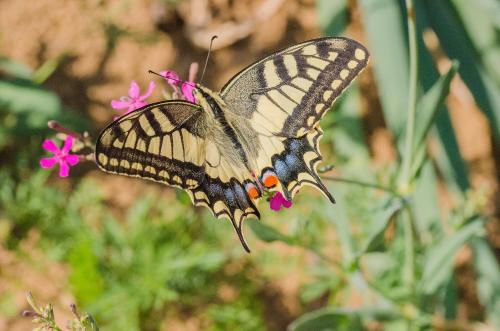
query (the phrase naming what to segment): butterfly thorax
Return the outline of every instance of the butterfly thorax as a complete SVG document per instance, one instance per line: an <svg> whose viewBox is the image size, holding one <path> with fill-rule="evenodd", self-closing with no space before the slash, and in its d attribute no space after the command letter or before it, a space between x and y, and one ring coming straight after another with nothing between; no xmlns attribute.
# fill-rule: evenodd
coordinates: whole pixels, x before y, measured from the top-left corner
<svg viewBox="0 0 500 331"><path fill-rule="evenodd" d="M215 142L220 153L226 156L231 163L236 166L242 166L252 173L256 167L255 160L257 156L257 150L259 146L257 138L257 134L251 127L245 118L237 115L229 109L228 105L223 101L218 92L215 92L203 86L197 84L194 94L199 105L201 106L207 117L207 126L210 131L209 133Z"/></svg>

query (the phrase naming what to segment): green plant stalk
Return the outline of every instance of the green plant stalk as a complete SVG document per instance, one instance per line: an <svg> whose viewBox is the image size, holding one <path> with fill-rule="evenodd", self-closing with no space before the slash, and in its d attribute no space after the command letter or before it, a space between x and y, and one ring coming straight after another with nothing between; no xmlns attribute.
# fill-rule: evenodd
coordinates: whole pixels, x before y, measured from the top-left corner
<svg viewBox="0 0 500 331"><path fill-rule="evenodd" d="M403 195L407 195L410 190L410 184L412 180L410 175L413 155L413 151L417 97L418 65L418 55L415 19L414 4L414 0L406 0L409 49L409 64L410 68L409 77L408 109L405 142L398 192ZM404 262L402 271L403 283L409 292L409 298L411 302L415 295L415 255L414 226L412 218L412 209L406 208L407 213L403 216L404 246ZM415 316L407 316L407 330L413 330L416 326L413 322Z"/></svg>
<svg viewBox="0 0 500 331"><path fill-rule="evenodd" d="M412 160L412 155L415 126L415 122L417 99L418 62L418 53L416 37L415 15L413 3L413 0L406 0L408 30L409 50L409 64L410 68L409 77L408 110L404 152L402 158L401 174L399 184L399 192L405 195L408 193L411 179L410 177Z"/></svg>
<svg viewBox="0 0 500 331"><path fill-rule="evenodd" d="M413 293L415 278L414 262L415 258L414 253L414 231L412 221L411 210L405 208L406 215L403 214L402 220L403 220L404 246L404 252L405 258L403 267L402 278L404 284L410 291L412 295Z"/></svg>
<svg viewBox="0 0 500 331"><path fill-rule="evenodd" d="M342 183L357 185L360 186L379 190L387 192L392 194L395 196L402 197L397 191L391 188L383 186L378 184L365 182L357 180L333 176L322 176L320 177L324 179Z"/></svg>

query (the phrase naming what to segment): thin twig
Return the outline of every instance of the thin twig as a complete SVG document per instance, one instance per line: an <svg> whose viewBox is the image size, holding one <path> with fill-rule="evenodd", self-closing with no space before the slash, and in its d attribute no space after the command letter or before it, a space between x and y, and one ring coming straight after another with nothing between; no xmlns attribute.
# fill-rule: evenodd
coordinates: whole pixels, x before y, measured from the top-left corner
<svg viewBox="0 0 500 331"><path fill-rule="evenodd" d="M333 176L321 176L321 178L337 182L356 185L375 189L387 192L393 194L393 195L398 197L403 198L397 191L391 188L383 186L378 184L372 183L356 180Z"/></svg>

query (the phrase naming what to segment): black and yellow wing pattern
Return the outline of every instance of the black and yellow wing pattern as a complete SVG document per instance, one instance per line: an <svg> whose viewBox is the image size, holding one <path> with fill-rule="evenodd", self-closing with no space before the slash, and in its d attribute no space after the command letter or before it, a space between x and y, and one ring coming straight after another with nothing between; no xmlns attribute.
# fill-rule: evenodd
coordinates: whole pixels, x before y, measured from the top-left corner
<svg viewBox="0 0 500 331"><path fill-rule="evenodd" d="M176 100L155 103L133 111L112 123L102 131L97 141L95 154L98 166L104 171L117 174L144 178L186 190L195 204L209 207L217 218L225 217L231 220L244 247L249 251L242 234L241 226L244 218L251 216L260 217L258 209L245 191L245 185L253 181L234 162L230 162L233 158L220 152L220 146L226 146L231 143L210 120L198 105L184 101ZM217 137L217 146L213 141Z"/></svg>
<svg viewBox="0 0 500 331"><path fill-rule="evenodd" d="M273 168L281 181L279 189L289 201L304 184L317 188L333 202L333 198L317 175L316 166L322 158L318 145L322 132L319 126L319 121L337 98L360 72L367 66L369 54L366 48L357 42L347 38L320 38L292 46L266 57L244 69L227 83L220 92L221 97L226 103L231 111L245 119L259 135L261 149L256 159L259 168ZM291 143L297 144L297 139L302 142L302 149L293 156L286 154ZM307 166L297 165L303 161ZM295 156L302 161L296 161Z"/></svg>
<svg viewBox="0 0 500 331"><path fill-rule="evenodd" d="M216 217L230 219L245 249L249 250L242 233L242 221L251 216L259 218L260 214L256 206L264 190L279 191L290 201L303 185L310 185L320 190L334 203L333 198L318 176L316 166L322 160L318 144L323 134L318 122L337 98L368 63L369 53L361 44L346 38L322 38L295 45L270 55L243 70L233 78L217 93L199 85L195 87L196 104L180 100L167 101L151 104L127 114L109 125L101 134L96 145L96 161L100 168L108 172L144 178L185 189L195 205L208 206ZM277 185L265 186L265 176L270 174L277 178ZM249 194L249 189L253 189L259 194Z"/></svg>
<svg viewBox="0 0 500 331"><path fill-rule="evenodd" d="M274 53L267 57L244 69L227 83L222 89L220 94L231 110L240 115L251 120L255 129L265 133L271 133L276 136L297 137L306 134L317 125L322 116L330 109L334 101L366 66L369 58L369 54L365 47L352 39L336 37L332 38L328 37L304 42Z"/></svg>
<svg viewBox="0 0 500 331"><path fill-rule="evenodd" d="M148 105L125 115L109 125L99 136L96 146L96 162L101 169L113 173L144 178L185 189L197 187L204 179L203 175L204 149L206 131L203 124L204 114L196 105L183 101L166 101Z"/></svg>

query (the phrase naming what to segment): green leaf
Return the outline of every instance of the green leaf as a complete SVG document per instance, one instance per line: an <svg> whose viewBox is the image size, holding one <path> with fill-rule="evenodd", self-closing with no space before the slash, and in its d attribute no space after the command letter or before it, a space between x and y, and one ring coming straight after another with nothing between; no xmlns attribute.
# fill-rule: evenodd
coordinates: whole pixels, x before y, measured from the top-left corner
<svg viewBox="0 0 500 331"><path fill-rule="evenodd" d="M401 7L398 0L361 0L359 3L368 40L368 48L372 56L372 61L385 120L397 140L405 128L406 121L406 110L407 106L409 77L408 66L408 56L405 27L402 23Z"/></svg>
<svg viewBox="0 0 500 331"><path fill-rule="evenodd" d="M391 252L370 252L365 254L361 257L360 264L364 274L369 282L370 286L382 295L385 299L398 302L408 297L408 290L401 285L401 257L391 256Z"/></svg>
<svg viewBox="0 0 500 331"><path fill-rule="evenodd" d="M484 238L478 238L472 242L472 246L474 255L473 263L476 271L478 296L485 309L487 317L497 328L500 328L500 267L491 248Z"/></svg>
<svg viewBox="0 0 500 331"><path fill-rule="evenodd" d="M96 321L95 320L92 315L88 314L85 314L81 319L81 323L85 329L85 331L99 331L99 328Z"/></svg>
<svg viewBox="0 0 500 331"><path fill-rule="evenodd" d="M57 69L66 56L67 55L63 54L62 55L55 58L51 59L48 60L44 63L34 72L32 80L37 84L41 84L47 80Z"/></svg>
<svg viewBox="0 0 500 331"><path fill-rule="evenodd" d="M447 73L439 78L439 79L425 95L420 98L417 107L417 114L415 126L415 136L413 150L413 154L423 153L426 147L426 141L429 131L433 124L437 113L442 107L447 96L449 94L450 84L457 71L459 66L457 61L453 61L452 65ZM418 173L423 163L423 159L414 159L414 163L412 166L414 174Z"/></svg>
<svg viewBox="0 0 500 331"><path fill-rule="evenodd" d="M415 222L415 226L423 243L428 244L434 241L432 237L434 234L439 235L442 233L442 227L437 188L438 179L436 175L436 172L431 161L427 159L427 160L423 165L411 196L412 197L413 207Z"/></svg>
<svg viewBox="0 0 500 331"><path fill-rule="evenodd" d="M445 179L449 187L460 195L469 188L468 173L466 165L461 155L453 127L447 107L443 105L442 109L437 112L435 122L437 136L436 147L441 150L436 156L438 168ZM428 91L440 77L435 64L434 60L426 46L423 39L423 34L431 29L424 1L417 1L415 4L415 12L417 20L417 24L419 47L419 77L425 92ZM415 163L419 159L424 159L427 151L421 150L414 156Z"/></svg>
<svg viewBox="0 0 500 331"><path fill-rule="evenodd" d="M331 222L336 228L337 234L339 238L343 264L345 267L350 268L354 260L353 247L353 241L349 219L346 208L347 204L346 194L347 188L336 188L336 199L338 208L331 207L326 209L326 214L329 222Z"/></svg>
<svg viewBox="0 0 500 331"><path fill-rule="evenodd" d="M458 250L472 238L477 235L484 225L483 219L475 218L452 235L440 239L437 244L429 249L426 254L425 263L423 269L423 274L420 283L421 290L426 294L432 294L448 280L453 270L454 258Z"/></svg>
<svg viewBox="0 0 500 331"><path fill-rule="evenodd" d="M68 258L72 270L69 279L73 292L80 303L87 304L91 303L103 293L104 287L104 281L102 278L98 269L98 261L92 249L91 242L87 239L80 239L71 249Z"/></svg>
<svg viewBox="0 0 500 331"><path fill-rule="evenodd" d="M24 130L46 128L47 121L55 118L61 113L62 109L61 103L59 98L56 94L41 87L29 81L17 79L15 80L0 80L0 111L6 111L15 118L14 123L10 126L15 127L19 130Z"/></svg>
<svg viewBox="0 0 500 331"><path fill-rule="evenodd" d="M317 0L316 5L318 17L318 22L321 28L327 36L334 36L341 35L344 31L347 24L348 15L347 0L339 0L335 1L327 0Z"/></svg>
<svg viewBox="0 0 500 331"><path fill-rule="evenodd" d="M302 315L301 317L290 324L287 330L290 331L309 331L313 330L318 331L323 331L360 330L364 330L359 316L335 309L330 309L326 308Z"/></svg>
<svg viewBox="0 0 500 331"><path fill-rule="evenodd" d="M383 243L383 234L388 225L390 220L401 210L402 204L400 200L395 198L391 198L390 200L385 203L385 206L381 207L374 213L373 218L373 222L367 239L364 247L359 254L360 255L364 253L376 251Z"/></svg>
<svg viewBox="0 0 500 331"><path fill-rule="evenodd" d="M325 129L325 134L323 140L328 139L334 146L335 154L337 158L342 158L341 161L346 175L359 176L356 178L374 181L375 179L372 173L365 171L366 164L370 162L370 153L366 145L366 138L363 129L362 115L360 112L359 102L361 95L358 83L353 83L335 106L335 111L328 112L323 121L323 126Z"/></svg>
<svg viewBox="0 0 500 331"><path fill-rule="evenodd" d="M397 314L391 309L364 307L366 308L352 309L325 308L314 311L303 315L288 326L287 331L339 331L346 330L353 331L360 330L365 330L362 323L362 318L382 320L391 320L397 317Z"/></svg>
<svg viewBox="0 0 500 331"><path fill-rule="evenodd" d="M265 224L259 220L250 220L246 222L255 235L261 240L268 243L276 241L281 241L290 244L292 244L293 239L281 233L274 228L269 226Z"/></svg>
<svg viewBox="0 0 500 331"><path fill-rule="evenodd" d="M13 77L27 80L31 80L32 74L33 76L33 71L23 63L14 61L4 57L0 57L0 74L5 73Z"/></svg>
<svg viewBox="0 0 500 331"><path fill-rule="evenodd" d="M464 22L455 9L449 1L443 1L425 0L427 15L432 28L438 36L441 45L443 49L447 54L449 58L457 59L461 65L459 72L461 77L475 97L475 101L490 121L490 125L495 136L500 140L500 87L496 84L494 79L482 63L479 53L472 41L475 36L470 34L471 30L465 28ZM477 24L478 17L474 17L474 24Z"/></svg>
<svg viewBox="0 0 500 331"><path fill-rule="evenodd" d="M483 0L483 6L477 4L478 1L472 2L468 0L450 0L461 19L464 28L470 37L470 41L474 46L488 75L496 82L497 86L500 86L500 44L498 40L498 34L500 31L500 16L500 2L491 3ZM496 18L493 14L496 13Z"/></svg>
<svg viewBox="0 0 500 331"><path fill-rule="evenodd" d="M444 317L448 320L452 320L456 319L459 300L458 291L456 281L454 275L452 274L446 284L443 301L444 311Z"/></svg>

